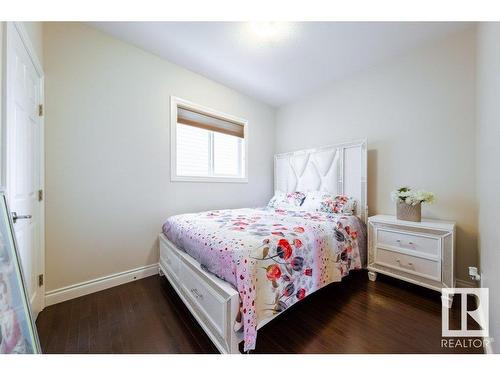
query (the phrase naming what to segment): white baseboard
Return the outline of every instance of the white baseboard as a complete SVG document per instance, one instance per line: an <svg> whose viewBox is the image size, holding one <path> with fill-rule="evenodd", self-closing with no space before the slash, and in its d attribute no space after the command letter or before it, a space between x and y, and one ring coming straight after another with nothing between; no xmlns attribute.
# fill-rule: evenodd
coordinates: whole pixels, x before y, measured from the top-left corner
<svg viewBox="0 0 500 375"><path fill-rule="evenodd" d="M475 282L471 280L455 279L455 283L457 288L477 288L478 286Z"/></svg>
<svg viewBox="0 0 500 375"><path fill-rule="evenodd" d="M153 275L158 274L159 270L159 265L156 263L151 265L145 266L114 274L75 284L46 292L45 297L45 306L51 305L106 289L133 281Z"/></svg>
<svg viewBox="0 0 500 375"><path fill-rule="evenodd" d="M484 346L485 354L495 354L494 352L490 341L486 341Z"/></svg>

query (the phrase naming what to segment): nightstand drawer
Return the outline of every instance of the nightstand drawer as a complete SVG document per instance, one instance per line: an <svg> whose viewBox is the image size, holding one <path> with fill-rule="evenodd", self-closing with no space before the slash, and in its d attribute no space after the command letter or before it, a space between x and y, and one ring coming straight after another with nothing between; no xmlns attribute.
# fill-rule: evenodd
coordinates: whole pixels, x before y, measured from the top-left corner
<svg viewBox="0 0 500 375"><path fill-rule="evenodd" d="M399 231L395 231L384 228L379 228L377 231L377 246L384 247L392 247L419 253L425 254L438 259L441 255L440 247L441 249L440 239L435 237L414 233L410 233Z"/></svg>
<svg viewBox="0 0 500 375"><path fill-rule="evenodd" d="M421 258L380 248L376 248L375 263L411 274L431 279L437 281L441 281L441 265L439 261L435 261L428 259Z"/></svg>

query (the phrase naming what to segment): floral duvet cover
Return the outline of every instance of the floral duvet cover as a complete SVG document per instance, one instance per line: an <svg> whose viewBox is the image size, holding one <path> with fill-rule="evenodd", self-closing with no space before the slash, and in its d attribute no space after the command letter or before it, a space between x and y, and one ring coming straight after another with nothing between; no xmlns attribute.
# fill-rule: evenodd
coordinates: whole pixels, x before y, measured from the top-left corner
<svg viewBox="0 0 500 375"><path fill-rule="evenodd" d="M235 330L243 329L245 351L255 348L257 329L259 322L286 309L315 291L332 282L339 281L353 269L359 269L364 265L366 254L365 226L357 216L334 215L318 212L292 211L266 208L258 209L244 208L242 209L209 211L200 213L178 215L169 218L163 227L163 231L169 240L197 260L205 269L233 285L240 294L240 313L235 324Z"/></svg>

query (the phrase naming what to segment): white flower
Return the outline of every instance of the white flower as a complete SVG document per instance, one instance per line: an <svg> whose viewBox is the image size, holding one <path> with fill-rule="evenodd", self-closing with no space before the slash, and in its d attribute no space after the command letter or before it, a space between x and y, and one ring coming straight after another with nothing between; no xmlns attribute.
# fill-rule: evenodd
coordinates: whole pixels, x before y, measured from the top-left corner
<svg viewBox="0 0 500 375"><path fill-rule="evenodd" d="M396 190L391 192L391 197L393 201L400 201L410 205L416 205L420 203L433 203L435 198L434 194L430 192L420 190L418 191L412 191L411 188L404 186L406 187L401 187Z"/></svg>
<svg viewBox="0 0 500 375"><path fill-rule="evenodd" d="M415 194L415 199L421 202L422 203L433 203L434 199L435 198L433 193L424 191L417 191Z"/></svg>

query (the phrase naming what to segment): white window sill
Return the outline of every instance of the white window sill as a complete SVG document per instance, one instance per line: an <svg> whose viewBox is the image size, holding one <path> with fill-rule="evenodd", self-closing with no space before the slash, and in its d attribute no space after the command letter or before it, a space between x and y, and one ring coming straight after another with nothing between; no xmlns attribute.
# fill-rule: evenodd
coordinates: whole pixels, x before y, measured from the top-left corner
<svg viewBox="0 0 500 375"><path fill-rule="evenodd" d="M248 177L205 177L185 176L171 176L171 182L204 182L225 183L248 183Z"/></svg>

